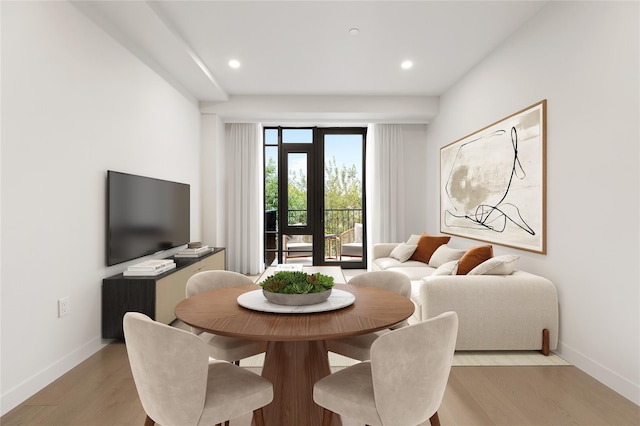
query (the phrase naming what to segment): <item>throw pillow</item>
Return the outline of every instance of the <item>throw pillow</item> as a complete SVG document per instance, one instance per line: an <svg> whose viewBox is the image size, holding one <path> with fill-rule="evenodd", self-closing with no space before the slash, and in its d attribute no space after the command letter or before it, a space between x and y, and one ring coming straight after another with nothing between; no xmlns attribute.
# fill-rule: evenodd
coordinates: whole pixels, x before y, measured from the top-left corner
<svg viewBox="0 0 640 426"><path fill-rule="evenodd" d="M413 254L410 259L420 261L428 264L431 257L437 248L444 244L447 244L451 237L447 236L431 236L426 233L423 233L417 244L417 248Z"/></svg>
<svg viewBox="0 0 640 426"><path fill-rule="evenodd" d="M433 271L433 272L430 276L454 275L455 275L458 267L458 260L454 260L454 261L447 262L443 264Z"/></svg>
<svg viewBox="0 0 640 426"><path fill-rule="evenodd" d="M405 262L409 259L416 249L417 245L413 245L401 243L394 248L390 254L390 257L396 259L401 262Z"/></svg>
<svg viewBox="0 0 640 426"><path fill-rule="evenodd" d="M363 241L363 225L360 223L355 223L354 228L354 242L357 243L362 243Z"/></svg>
<svg viewBox="0 0 640 426"><path fill-rule="evenodd" d="M493 256L493 250L492 245L486 245L482 246L478 246L469 248L465 254L461 258L458 265L457 275L465 275L474 268L483 262L489 259Z"/></svg>
<svg viewBox="0 0 640 426"><path fill-rule="evenodd" d="M457 261L465 254L465 250L455 249L449 247L445 244L438 247L435 251L431 257L429 261L429 266L437 268L449 262L453 261Z"/></svg>
<svg viewBox="0 0 640 426"><path fill-rule="evenodd" d="M515 269L516 264L520 256L518 255L504 255L493 257L483 262L468 272L468 275L510 275Z"/></svg>

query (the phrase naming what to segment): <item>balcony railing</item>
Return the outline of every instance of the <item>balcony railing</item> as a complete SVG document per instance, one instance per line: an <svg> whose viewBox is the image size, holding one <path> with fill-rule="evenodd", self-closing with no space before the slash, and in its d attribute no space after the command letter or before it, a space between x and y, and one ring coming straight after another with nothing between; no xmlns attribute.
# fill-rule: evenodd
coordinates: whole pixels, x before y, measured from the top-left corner
<svg viewBox="0 0 640 426"><path fill-rule="evenodd" d="M362 209L325 209L324 214L325 234L335 234L339 235L343 232L354 227L355 223L363 223L362 213ZM288 224L306 224L307 220L307 210L289 210L288 215Z"/></svg>
<svg viewBox="0 0 640 426"><path fill-rule="evenodd" d="M355 223L363 223L363 218L362 209L326 209L324 212L325 235L334 234L339 237L343 232L355 227ZM277 229L277 220L275 211L269 211L265 216L265 261L267 265L271 265L276 257L281 238L280 234ZM288 224L306 224L307 220L307 210L290 210L288 213ZM328 259L335 259L336 253L339 247L334 247L332 252L330 244L325 244L325 257ZM304 235L302 240L306 242L311 242L311 236ZM337 240L336 244L341 244Z"/></svg>
<svg viewBox="0 0 640 426"><path fill-rule="evenodd" d="M356 223L363 223L362 213L362 209L328 209L324 211L325 234L335 234L339 235L343 232L354 227Z"/></svg>

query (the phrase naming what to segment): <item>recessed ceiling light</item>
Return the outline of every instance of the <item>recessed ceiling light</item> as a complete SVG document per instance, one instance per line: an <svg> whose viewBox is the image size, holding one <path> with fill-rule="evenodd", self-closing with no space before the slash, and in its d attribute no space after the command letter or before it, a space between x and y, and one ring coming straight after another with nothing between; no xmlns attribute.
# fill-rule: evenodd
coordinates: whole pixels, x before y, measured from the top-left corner
<svg viewBox="0 0 640 426"><path fill-rule="evenodd" d="M413 62L409 60L406 60L401 63L401 65L402 69L406 69L405 70L409 69L413 67Z"/></svg>
<svg viewBox="0 0 640 426"><path fill-rule="evenodd" d="M238 60L234 59L233 59L229 61L228 64L230 67L235 69L239 68L241 64L240 63Z"/></svg>
<svg viewBox="0 0 640 426"><path fill-rule="evenodd" d="M350 28L352 29L348 29L350 30L348 31L350 35L355 36L359 34L360 30L357 28Z"/></svg>

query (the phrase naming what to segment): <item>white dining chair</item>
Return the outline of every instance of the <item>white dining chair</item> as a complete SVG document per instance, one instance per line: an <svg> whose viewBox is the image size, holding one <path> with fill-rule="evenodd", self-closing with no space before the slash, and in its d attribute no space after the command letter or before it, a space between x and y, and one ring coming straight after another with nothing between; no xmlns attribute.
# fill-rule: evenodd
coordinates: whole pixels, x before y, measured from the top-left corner
<svg viewBox="0 0 640 426"><path fill-rule="evenodd" d="M328 351L332 352L354 359L362 361L370 359L370 348L373 342L380 336L386 333L390 330L406 326L406 320L385 330L345 338L328 340L326 342ZM410 279L405 275L397 272L389 271L371 271L352 277L349 282L350 285L358 285L374 287L388 290L408 298L410 297L411 289Z"/></svg>
<svg viewBox="0 0 640 426"><path fill-rule="evenodd" d="M458 318L456 312L447 312L431 319L386 333L374 341L371 347L371 359L343 369L316 382L313 395L315 403L323 407L323 425L330 425L333 413L364 423L369 426L415 426L429 420L432 426L439 426L438 410L443 398L452 364L458 329Z"/></svg>
<svg viewBox="0 0 640 426"><path fill-rule="evenodd" d="M151 426L155 424L188 426L193 425L217 425L253 411L256 425L264 426L262 408L273 400L273 384L256 374L225 361L210 360L208 345L192 333L154 321L144 314L129 311L124 317L123 324L127 353L138 395L147 416L144 426Z"/></svg>
<svg viewBox="0 0 640 426"><path fill-rule="evenodd" d="M267 342L261 341L253 341L213 334L191 327L192 332L208 343L210 347L210 357L220 360L224 360L238 364L241 359L264 353L267 347ZM203 292L210 291L222 288L255 284L253 280L242 274L236 272L223 270L212 270L197 273L190 277L186 284L186 296L187 298Z"/></svg>

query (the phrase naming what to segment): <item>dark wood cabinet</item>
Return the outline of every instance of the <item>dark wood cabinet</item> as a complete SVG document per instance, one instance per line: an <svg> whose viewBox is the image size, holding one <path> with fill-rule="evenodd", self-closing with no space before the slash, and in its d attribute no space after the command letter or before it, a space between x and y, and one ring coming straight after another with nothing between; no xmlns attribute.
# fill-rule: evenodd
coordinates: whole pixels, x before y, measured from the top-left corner
<svg viewBox="0 0 640 426"><path fill-rule="evenodd" d="M185 288L187 280L195 273L208 270L224 270L226 265L225 248L217 248L211 253L196 259L174 258L177 268L160 275L151 277L126 277L121 274L103 279L102 288L102 338L110 338L123 339L122 319L125 313L131 311L144 313L153 319L162 323L169 324L175 320L174 310L176 305L185 298Z"/></svg>

